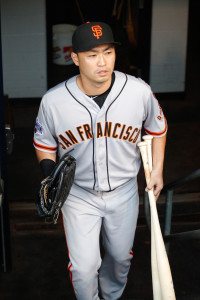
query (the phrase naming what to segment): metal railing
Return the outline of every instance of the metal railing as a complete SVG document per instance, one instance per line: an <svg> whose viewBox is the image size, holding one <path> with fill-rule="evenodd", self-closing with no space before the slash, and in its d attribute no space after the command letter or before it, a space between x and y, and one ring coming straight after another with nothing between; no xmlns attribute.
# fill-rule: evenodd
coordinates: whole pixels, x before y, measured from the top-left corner
<svg viewBox="0 0 200 300"><path fill-rule="evenodd" d="M171 234L172 209L173 205L173 200L174 190L178 187L182 186L198 178L200 178L200 169L198 169L193 172L174 181L164 186L162 193L166 193L165 202L165 216L164 220L163 237L165 242L166 250L169 251L169 244L170 240L185 239L199 239L200 237L200 229L189 231ZM147 192L145 192L144 195L144 210L146 222L149 229L151 231L150 210L149 201Z"/></svg>

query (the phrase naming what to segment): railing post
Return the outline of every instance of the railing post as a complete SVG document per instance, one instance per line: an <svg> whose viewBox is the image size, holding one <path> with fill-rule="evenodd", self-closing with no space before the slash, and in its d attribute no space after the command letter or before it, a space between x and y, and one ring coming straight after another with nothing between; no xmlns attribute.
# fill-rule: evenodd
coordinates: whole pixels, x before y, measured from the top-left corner
<svg viewBox="0 0 200 300"><path fill-rule="evenodd" d="M148 227L151 232L151 221L150 214L150 210L149 199L148 194L145 190L144 195L144 211L145 217L147 224Z"/></svg>
<svg viewBox="0 0 200 300"><path fill-rule="evenodd" d="M165 209L165 217L164 232L164 236L167 235L169 235L171 233L171 229L172 211L173 195L174 191L172 190L167 190L166 196ZM166 242L165 243L167 253L169 252L170 242L168 241Z"/></svg>

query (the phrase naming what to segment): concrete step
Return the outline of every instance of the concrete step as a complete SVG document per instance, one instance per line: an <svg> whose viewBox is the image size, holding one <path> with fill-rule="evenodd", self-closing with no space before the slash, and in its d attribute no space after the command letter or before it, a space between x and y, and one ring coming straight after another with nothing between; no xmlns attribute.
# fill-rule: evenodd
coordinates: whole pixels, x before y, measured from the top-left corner
<svg viewBox="0 0 200 300"><path fill-rule="evenodd" d="M57 224L47 223L44 219L39 217L37 213L35 205L34 200L28 201L23 200L18 202L10 201L10 218L11 230L15 233L37 232L62 234L63 230L62 217L60 216ZM177 232L187 230L192 230L200 228L200 193L189 193L187 194L180 194L174 195L173 206L172 227L176 229ZM165 197L161 195L159 200L157 203L157 207L160 223L162 228L164 223L165 211ZM143 202L140 200L140 205L138 222L138 226L146 226L146 220L145 218Z"/></svg>

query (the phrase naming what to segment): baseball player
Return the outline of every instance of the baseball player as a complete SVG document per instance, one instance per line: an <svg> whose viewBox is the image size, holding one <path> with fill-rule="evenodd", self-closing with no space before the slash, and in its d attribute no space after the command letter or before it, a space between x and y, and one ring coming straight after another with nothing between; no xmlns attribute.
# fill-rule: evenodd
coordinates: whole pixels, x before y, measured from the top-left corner
<svg viewBox="0 0 200 300"><path fill-rule="evenodd" d="M154 193L157 198L163 186L163 165L167 126L162 110L148 85L140 79L114 70L116 56L115 51L115 41L110 27L102 22L88 22L78 27L72 36L73 48L71 55L75 65L79 67L80 74L69 79L50 89L42 99L35 125L34 142L37 157L43 172L44 178L48 176L55 164L56 157L71 151L70 155L76 158L77 164L74 183L62 209L63 220L69 255L69 270L76 298L80 300L96 300L102 298L106 300L116 300L120 298L126 285L130 262L133 256L132 250L138 214L139 200L138 194L137 177L140 166L140 156L137 144L141 139L141 131L143 127L147 134L153 135L153 168L148 189L154 188ZM105 254L101 256L99 244L101 232Z"/></svg>

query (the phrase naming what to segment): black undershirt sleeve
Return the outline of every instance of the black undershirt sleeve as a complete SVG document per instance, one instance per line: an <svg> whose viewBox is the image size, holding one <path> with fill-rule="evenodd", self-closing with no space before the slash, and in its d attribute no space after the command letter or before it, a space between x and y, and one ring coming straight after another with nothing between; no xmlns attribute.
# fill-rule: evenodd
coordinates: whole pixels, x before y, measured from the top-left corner
<svg viewBox="0 0 200 300"><path fill-rule="evenodd" d="M53 160L49 159L44 159L40 161L40 165L42 172L43 178L47 178L46 177L50 176L51 172L52 172L56 163Z"/></svg>

